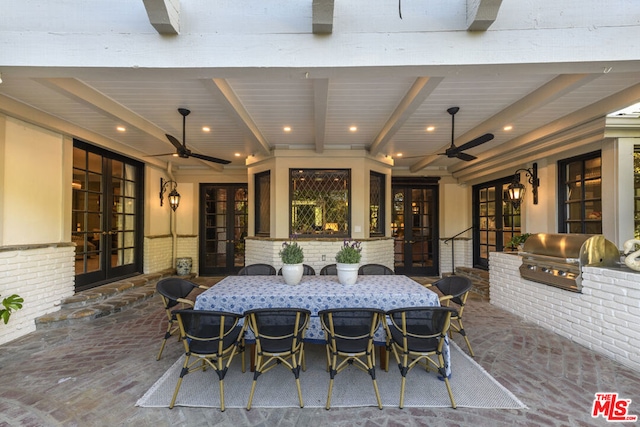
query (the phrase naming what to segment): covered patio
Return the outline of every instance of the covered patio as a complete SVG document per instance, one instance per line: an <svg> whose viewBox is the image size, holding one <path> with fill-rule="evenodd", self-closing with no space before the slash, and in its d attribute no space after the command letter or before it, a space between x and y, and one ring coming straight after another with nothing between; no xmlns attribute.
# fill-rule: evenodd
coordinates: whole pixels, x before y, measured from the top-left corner
<svg viewBox="0 0 640 427"><path fill-rule="evenodd" d="M229 408L224 412L214 409L176 407L171 410L164 408L137 408L134 404L184 351L178 341L170 340L161 361L154 360L166 326L166 316L157 295L126 310L89 321L72 322L64 327L44 328L2 346L0 361L3 386L0 390L0 423L9 425L65 426L76 425L171 425L272 426L316 425L351 426L355 425L402 426L513 426L517 425L574 426L606 425L604 418L591 416L595 393L614 391L622 398L631 400L629 415L640 413L640 374L555 334L525 321L489 303L487 299L473 294L467 306L465 325L474 349L476 361L526 405L528 409L516 410L452 408L417 409L375 408L320 409L298 408L274 409L254 408L250 411ZM198 282L211 285L221 278L198 278ZM459 336L453 339L465 346Z"/></svg>

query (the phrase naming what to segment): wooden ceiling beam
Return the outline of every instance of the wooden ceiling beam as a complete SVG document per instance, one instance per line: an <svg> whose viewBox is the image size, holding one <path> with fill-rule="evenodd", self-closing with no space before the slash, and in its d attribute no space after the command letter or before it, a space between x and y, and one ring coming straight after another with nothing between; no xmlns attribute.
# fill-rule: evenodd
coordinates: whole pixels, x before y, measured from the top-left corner
<svg viewBox="0 0 640 427"><path fill-rule="evenodd" d="M313 34L331 34L333 29L334 0L313 0L312 5L312 30Z"/></svg>
<svg viewBox="0 0 640 427"><path fill-rule="evenodd" d="M502 2L502 0L467 0L467 31L486 31L495 21Z"/></svg>
<svg viewBox="0 0 640 427"><path fill-rule="evenodd" d="M143 0L144 5L151 24L155 28L158 33L165 35L175 35L179 34L180 28L180 0Z"/></svg>

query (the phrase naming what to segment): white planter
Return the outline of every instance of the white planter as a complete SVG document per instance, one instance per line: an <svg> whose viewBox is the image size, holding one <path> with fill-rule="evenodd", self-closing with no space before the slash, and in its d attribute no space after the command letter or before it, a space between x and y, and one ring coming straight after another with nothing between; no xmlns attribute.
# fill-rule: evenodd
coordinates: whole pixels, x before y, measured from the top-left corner
<svg viewBox="0 0 640 427"><path fill-rule="evenodd" d="M297 264L284 264L282 268L282 275L285 281L289 285L298 285L302 278L304 270L303 263Z"/></svg>
<svg viewBox="0 0 640 427"><path fill-rule="evenodd" d="M344 285L352 285L356 283L358 275L359 264L352 264L336 263L337 274L339 282Z"/></svg>

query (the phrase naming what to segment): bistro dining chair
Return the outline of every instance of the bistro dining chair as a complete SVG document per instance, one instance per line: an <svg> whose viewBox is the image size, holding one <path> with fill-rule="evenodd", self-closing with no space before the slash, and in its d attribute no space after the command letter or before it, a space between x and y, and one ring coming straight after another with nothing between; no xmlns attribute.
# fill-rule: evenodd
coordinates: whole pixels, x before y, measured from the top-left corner
<svg viewBox="0 0 640 427"><path fill-rule="evenodd" d="M247 406L248 411L251 407L258 377L262 374L281 364L289 368L295 377L300 407L304 407L299 378L300 370L304 355L304 336L309 323L311 312L305 309L289 308L264 308L245 311L246 323L255 334L255 368L253 381Z"/></svg>
<svg viewBox="0 0 640 427"><path fill-rule="evenodd" d="M303 275L308 275L306 276L312 275L316 275L316 273L314 269L310 265L304 264L303 265ZM282 275L282 268L280 268L277 273L277 275Z"/></svg>
<svg viewBox="0 0 640 427"><path fill-rule="evenodd" d="M411 369L417 365L425 366L428 371L431 367L435 367L446 386L452 406L455 410L456 404L446 372L445 360L442 353L451 318L455 312L454 308L430 306L428 307L415 307L394 309L386 312L388 320L382 322L387 332L387 348L392 351L397 362L402 377L401 384L399 408L404 408L404 403L406 376Z"/></svg>
<svg viewBox="0 0 640 427"><path fill-rule="evenodd" d="M425 285L425 287L435 286L442 294L440 298L440 305L449 307L451 303L455 304L456 312L451 318L452 323L449 332L450 335L455 332L460 334L465 341L471 356L475 356L468 338L462 322L463 313L469 293L473 287L473 283L469 278L461 276L447 276L431 284Z"/></svg>
<svg viewBox="0 0 640 427"><path fill-rule="evenodd" d="M325 408L330 409L331 399L335 376L349 366L353 366L368 373L371 377L379 409L383 409L375 374L375 356L373 338L378 327L385 314L383 310L363 308L342 308L322 310L318 313L322 327L325 332L327 358L330 376L329 389Z"/></svg>
<svg viewBox="0 0 640 427"><path fill-rule="evenodd" d="M320 275L337 275L337 267L335 263L334 264L330 264L323 267L322 268L320 272Z"/></svg>
<svg viewBox="0 0 640 427"><path fill-rule="evenodd" d="M366 264L359 267L358 271L358 275L395 275L394 271L388 267L380 264Z"/></svg>
<svg viewBox="0 0 640 427"><path fill-rule="evenodd" d="M256 263L258 264L251 264L244 267L238 272L238 275L276 275L276 269L272 266L268 264Z"/></svg>
<svg viewBox="0 0 640 427"><path fill-rule="evenodd" d="M175 315L173 311L181 308L194 307L194 302L186 297L195 289L201 289L206 290L208 287L196 284L188 280L175 277L171 277L160 280L156 285L156 290L160 296L163 303L168 321L168 325L156 360L160 360L167 341L173 335L178 333L179 329Z"/></svg>
<svg viewBox="0 0 640 427"><path fill-rule="evenodd" d="M242 355L242 372L245 372L245 365L243 328L239 323L243 316L239 314L225 312L187 309L175 311L181 334L182 340L185 350L185 359L169 408L173 408L181 386L183 378L188 374L200 370L204 371L209 367L214 369L219 379L220 411L225 411L224 390L224 378L234 357L240 351Z"/></svg>

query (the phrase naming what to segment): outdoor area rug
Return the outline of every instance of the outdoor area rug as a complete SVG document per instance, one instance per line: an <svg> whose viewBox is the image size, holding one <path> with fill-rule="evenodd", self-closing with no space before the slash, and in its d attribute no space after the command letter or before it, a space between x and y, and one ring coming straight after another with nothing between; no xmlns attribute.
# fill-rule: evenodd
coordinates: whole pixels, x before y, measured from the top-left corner
<svg viewBox="0 0 640 427"><path fill-rule="evenodd" d="M527 407L508 390L500 384L452 341L451 347L452 376L450 381L457 407L519 409ZM261 375L258 379L252 407L274 408L299 406L294 375L283 364ZM306 371L301 371L300 376L304 407L325 407L329 382L324 345L305 345ZM371 378L367 373L351 366L335 376L331 407L356 407L377 406ZM405 393L405 407L451 407L445 383L437 378L437 373L416 367L407 374ZM199 371L193 372L184 377L175 405L190 407L219 407L219 382L216 372L209 368L206 372ZM225 378L225 407L230 408L242 408L246 406L254 375L249 370L249 355L247 355L247 372L241 373L240 356L235 358ZM184 359L183 355L168 370L135 404L141 407L169 407ZM376 376L383 405L387 407L399 407L401 376L392 354L390 355L389 372L376 368Z"/></svg>

